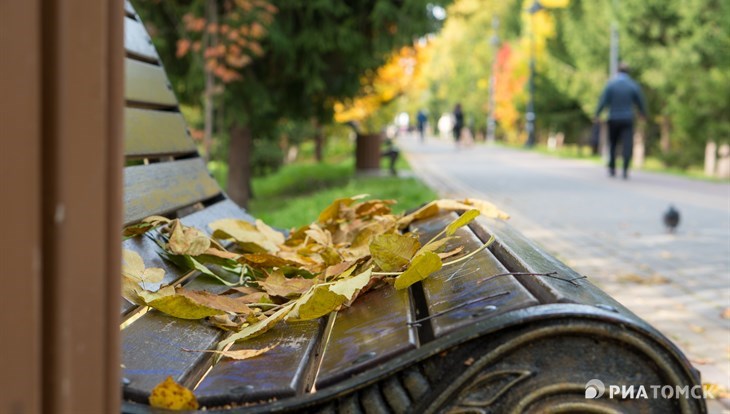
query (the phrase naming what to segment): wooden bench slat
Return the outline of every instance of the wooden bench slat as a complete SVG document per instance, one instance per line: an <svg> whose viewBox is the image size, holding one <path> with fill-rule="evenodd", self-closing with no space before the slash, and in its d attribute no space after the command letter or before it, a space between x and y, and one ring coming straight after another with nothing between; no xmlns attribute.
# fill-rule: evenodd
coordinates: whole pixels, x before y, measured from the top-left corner
<svg viewBox="0 0 730 414"><path fill-rule="evenodd" d="M209 353L186 352L181 349L209 349L215 346L222 336L222 332L216 328L205 325L196 320L184 320L168 316L157 311L152 310L122 331L122 375L128 384L125 388L126 394L136 400L145 401L150 391L168 376L172 376L176 381L188 387L193 387L199 378L207 368L205 361L211 358Z"/></svg>
<svg viewBox="0 0 730 414"><path fill-rule="evenodd" d="M411 328L408 324L411 320L409 299L407 290L396 291L393 287L384 287L366 293L358 298L355 305L338 312L328 341L326 345L316 385L318 389L331 385L338 381L377 365L388 360L394 356L415 348L417 343L415 328Z"/></svg>
<svg viewBox="0 0 730 414"><path fill-rule="evenodd" d="M195 391L200 402L211 405L226 404L232 401L239 403L246 402L256 402L272 398L283 398L293 396L304 387L306 377L312 374L310 367L315 354L315 348L322 330L320 325L323 321L306 321L300 322L280 323L272 330L260 336L233 345L230 350L251 349L258 349L277 344L276 347L261 355L250 359L238 361L227 359L221 360L206 376Z"/></svg>
<svg viewBox="0 0 730 414"><path fill-rule="evenodd" d="M630 311L614 299L589 282L582 279L581 275L541 249L523 235L502 221L483 218L477 218L472 227L480 238L489 237L490 234L494 234L498 243L495 248L495 254L505 266L512 271L535 272L548 272L557 271L560 278L567 279L575 279L573 283L551 278L524 276L516 276L530 292L543 303L585 303L611 307L633 315Z"/></svg>
<svg viewBox="0 0 730 414"><path fill-rule="evenodd" d="M163 68L159 66L127 58L125 60L126 79L125 84L125 97L127 101L152 105L172 107L177 106L177 100L171 88Z"/></svg>
<svg viewBox="0 0 730 414"><path fill-rule="evenodd" d="M219 194L220 190L214 179L210 176L201 159L184 160L146 165L126 167L124 177L125 192L124 190L125 213L124 220L125 224L133 223L151 215L168 213L203 200L211 198Z"/></svg>
<svg viewBox="0 0 730 414"><path fill-rule="evenodd" d="M155 157L191 153L197 150L195 145L187 133L184 117L178 112L171 112L147 109L131 108L125 108L125 156L132 158Z"/></svg>
<svg viewBox="0 0 730 414"><path fill-rule="evenodd" d="M445 267L422 282L430 316L447 311L443 315L429 319L436 338L480 320L511 310L537 305L539 301L512 276L504 276L485 281L489 276L505 273L509 271L486 249L462 263ZM445 251L461 246L465 247L462 255L477 249L484 243L467 227L458 229L455 234L459 238L448 243L445 247ZM437 232L457 217L454 213L415 224L415 228L420 230L422 243L426 243ZM448 311L453 308L478 299L490 297L495 296L490 299L477 301L469 305ZM455 260L456 256L445 260Z"/></svg>
<svg viewBox="0 0 730 414"><path fill-rule="evenodd" d="M154 62L160 61L155 48L142 23L135 19L130 17L125 17L124 24L125 49L127 53Z"/></svg>

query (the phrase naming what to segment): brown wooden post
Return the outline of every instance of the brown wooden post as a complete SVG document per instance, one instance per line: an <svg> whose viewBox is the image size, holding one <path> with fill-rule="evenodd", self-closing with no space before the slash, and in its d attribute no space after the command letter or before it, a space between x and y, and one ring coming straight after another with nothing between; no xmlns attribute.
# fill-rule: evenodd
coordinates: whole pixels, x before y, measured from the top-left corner
<svg viewBox="0 0 730 414"><path fill-rule="evenodd" d="M1 2L0 23L2 105L3 123L1 161L3 236L0 240L3 258L2 327L7 334L1 342L0 412L106 413L119 411L119 279L121 211L123 94L123 2L87 0L28 0L20 2Z"/></svg>
<svg viewBox="0 0 730 414"><path fill-rule="evenodd" d="M0 347L0 413L40 413L41 377L41 265L42 261L41 240L41 98L40 94L41 74L41 28L40 21L41 9L39 0L28 0L19 2L0 2L0 87L3 97L0 101L0 179L0 214L4 223L0 243L1 279L4 287L0 295L0 325L3 331Z"/></svg>

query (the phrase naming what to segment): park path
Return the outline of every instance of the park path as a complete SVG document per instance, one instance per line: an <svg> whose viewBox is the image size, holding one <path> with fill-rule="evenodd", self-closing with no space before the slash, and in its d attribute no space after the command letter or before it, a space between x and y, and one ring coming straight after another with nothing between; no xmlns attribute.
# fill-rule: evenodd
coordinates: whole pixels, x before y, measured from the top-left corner
<svg viewBox="0 0 730 414"><path fill-rule="evenodd" d="M658 329L678 345L701 372L703 382L717 384L726 390L730 388L730 236L730 184L705 182L667 175L632 170L629 180L608 177L604 167L592 162L552 157L529 151L479 144L457 149L451 141L432 139L423 144L411 136L404 136L398 142L416 174L444 197L469 197L489 200L511 215L511 224L581 274L587 275L591 281ZM663 226L661 218L671 203L681 212L681 222L675 234L669 234ZM730 412L730 399L708 403L711 412Z"/></svg>

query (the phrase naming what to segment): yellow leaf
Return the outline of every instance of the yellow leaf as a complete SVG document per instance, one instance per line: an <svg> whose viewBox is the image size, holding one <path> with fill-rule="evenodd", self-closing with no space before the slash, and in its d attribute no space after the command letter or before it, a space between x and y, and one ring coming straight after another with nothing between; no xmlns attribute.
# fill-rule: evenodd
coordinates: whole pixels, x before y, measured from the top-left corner
<svg viewBox="0 0 730 414"><path fill-rule="evenodd" d="M432 217L438 214L440 210L438 205L434 202L430 202L412 213L400 218L398 221L398 227L401 229L406 227L414 221Z"/></svg>
<svg viewBox="0 0 730 414"><path fill-rule="evenodd" d="M201 319L209 316L218 315L225 313L224 311L210 307L200 303L188 296L181 294L175 294L158 298L147 303L149 306L169 315L183 319Z"/></svg>
<svg viewBox="0 0 730 414"><path fill-rule="evenodd" d="M202 352L213 353L225 357L236 360L243 360L252 358L258 356L267 352L277 347L280 343L276 343L269 346L259 349L253 349L227 350L223 351L219 350L184 350L187 352Z"/></svg>
<svg viewBox="0 0 730 414"><path fill-rule="evenodd" d="M348 301L352 300L356 293L366 286L370 280L372 268L370 268L354 277L343 278L334 283L329 286L329 290L345 297Z"/></svg>
<svg viewBox="0 0 730 414"><path fill-rule="evenodd" d="M275 230L260 220L256 220L255 224L257 229L261 233L272 243L277 246L283 244L285 240L284 234L280 232Z"/></svg>
<svg viewBox="0 0 730 414"><path fill-rule="evenodd" d="M260 253L267 252L274 253L280 250L276 241L271 239L255 225L243 220L235 219L222 219L208 224L213 231L213 236L222 239L233 239L245 252Z"/></svg>
<svg viewBox="0 0 730 414"><path fill-rule="evenodd" d="M294 308L287 319L294 320L306 320L319 318L336 310L341 306L354 298L356 293L366 286L370 280L372 270L371 268L356 276L342 279L328 285L318 285L316 286L296 301Z"/></svg>
<svg viewBox="0 0 730 414"><path fill-rule="evenodd" d="M219 350L223 349L228 345L237 341L243 340L263 334L270 329L289 314L294 304L290 304L283 307L270 316L263 320L257 322L244 328L240 331L230 336L219 343L218 348Z"/></svg>
<svg viewBox="0 0 730 414"><path fill-rule="evenodd" d="M300 297L296 302L292 311L287 318L289 320L305 320L316 319L330 313L346 302L347 298L330 290L328 286L319 285Z"/></svg>
<svg viewBox="0 0 730 414"><path fill-rule="evenodd" d="M175 382L169 375L165 380L154 387L149 397L149 402L150 406L158 408L163 408L171 410L195 410L200 407L192 391Z"/></svg>
<svg viewBox="0 0 730 414"><path fill-rule="evenodd" d="M203 254L210 246L210 240L208 236L194 228L182 225L177 218L172 223L172 228L167 247L170 252L177 255L182 255L197 256Z"/></svg>
<svg viewBox="0 0 730 414"><path fill-rule="evenodd" d="M456 230L465 225L466 225L475 219L480 214L479 210L473 209L467 211L460 216L446 227L446 235L449 236L453 235L456 231Z"/></svg>
<svg viewBox="0 0 730 414"><path fill-rule="evenodd" d="M466 208L457 208L457 210L466 210L472 208L477 209L485 217L494 218L502 220L506 220L509 219L509 214L506 213L498 208L493 204L488 201L471 198L466 198L459 203L466 205Z"/></svg>
<svg viewBox="0 0 730 414"><path fill-rule="evenodd" d="M331 204L323 210L320 214L318 218L318 222L325 223L329 221L337 218L343 206L346 207L351 205L354 201L368 196L364 194L355 196L344 198L337 199Z"/></svg>
<svg viewBox="0 0 730 414"><path fill-rule="evenodd" d="M415 257L408 269L396 278L394 286L398 290L406 288L417 282L425 279L433 273L441 269L442 265L442 261L435 253L429 252L425 252Z"/></svg>
<svg viewBox="0 0 730 414"><path fill-rule="evenodd" d="M145 268L145 267L142 257L137 253L128 249L124 249L122 256L122 274L127 277L137 282L141 282L158 283L162 281L165 273L163 269L159 268Z"/></svg>
<svg viewBox="0 0 730 414"><path fill-rule="evenodd" d="M372 257L375 262L382 270L387 272L398 271L407 265L411 259L421 246L418 240L414 237L397 234L382 234L375 237L370 245L370 250Z"/></svg>

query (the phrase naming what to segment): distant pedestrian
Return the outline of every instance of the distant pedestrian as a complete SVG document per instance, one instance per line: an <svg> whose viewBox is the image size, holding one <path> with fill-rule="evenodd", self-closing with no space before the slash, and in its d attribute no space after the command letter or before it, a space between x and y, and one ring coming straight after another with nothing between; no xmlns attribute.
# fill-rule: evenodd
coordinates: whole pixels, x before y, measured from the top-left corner
<svg viewBox="0 0 730 414"><path fill-rule="evenodd" d="M453 132L455 143L459 145L462 130L464 126L464 117L460 103L456 103L453 114L454 121L453 128Z"/></svg>
<svg viewBox="0 0 730 414"><path fill-rule="evenodd" d="M633 149L634 105L638 108L642 119L646 118L646 106L642 92L638 85L629 75L629 68L625 63L621 63L618 68L618 74L607 83L600 98L595 115L595 121L598 122L599 116L603 109L608 107L609 157L608 172L611 177L615 176L616 158L616 146L621 143L623 151L623 178L627 180Z"/></svg>
<svg viewBox="0 0 730 414"><path fill-rule="evenodd" d="M419 135L421 142L425 142L425 129L427 121L427 117L425 112L423 110L419 110L416 117L417 123L417 127Z"/></svg>

